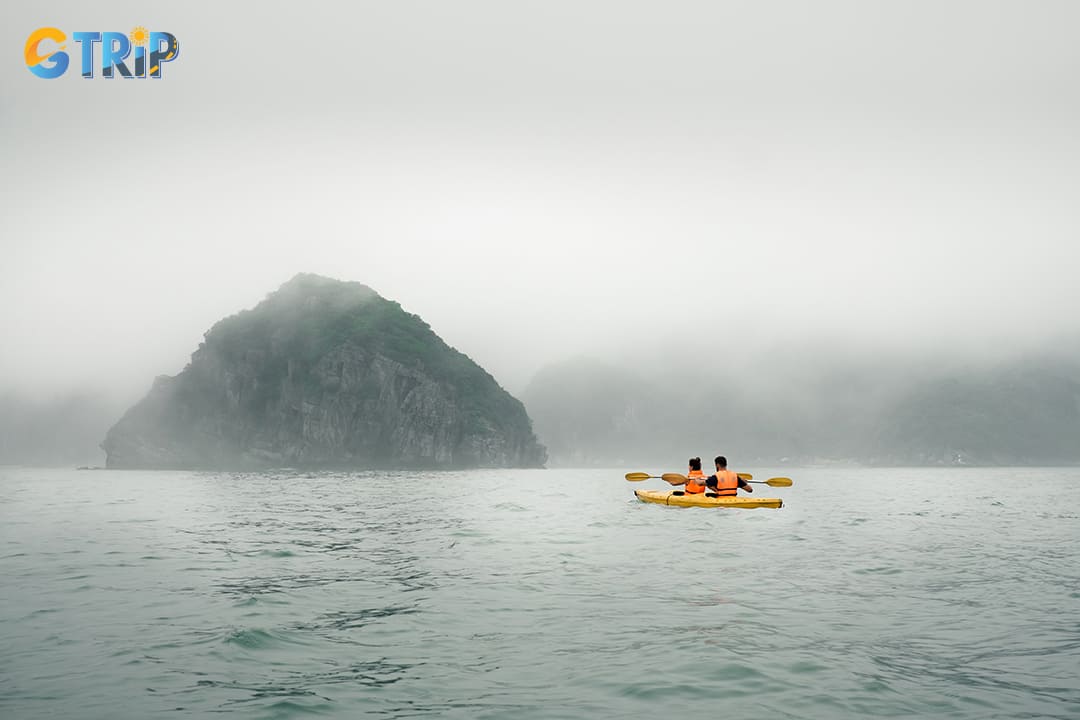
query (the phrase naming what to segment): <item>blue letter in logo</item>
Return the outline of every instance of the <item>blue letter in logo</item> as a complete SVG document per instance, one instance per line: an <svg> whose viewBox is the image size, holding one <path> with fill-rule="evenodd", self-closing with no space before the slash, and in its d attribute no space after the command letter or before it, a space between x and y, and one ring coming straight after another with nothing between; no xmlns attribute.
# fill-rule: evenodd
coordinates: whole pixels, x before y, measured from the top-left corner
<svg viewBox="0 0 1080 720"><path fill-rule="evenodd" d="M81 74L83 78L90 79L94 77L93 66L93 44L101 40L101 34L97 32L74 32L73 39L81 45Z"/></svg>
<svg viewBox="0 0 1080 720"><path fill-rule="evenodd" d="M123 61L130 53L131 45L126 34L114 32L103 32L102 37L102 73L104 78L112 78L114 66L124 78L132 78L133 76Z"/></svg>
<svg viewBox="0 0 1080 720"><path fill-rule="evenodd" d="M161 65L165 62L173 61L179 54L179 45L175 36L166 32L151 32L150 37L150 78L161 78ZM164 42L165 48L161 47Z"/></svg>

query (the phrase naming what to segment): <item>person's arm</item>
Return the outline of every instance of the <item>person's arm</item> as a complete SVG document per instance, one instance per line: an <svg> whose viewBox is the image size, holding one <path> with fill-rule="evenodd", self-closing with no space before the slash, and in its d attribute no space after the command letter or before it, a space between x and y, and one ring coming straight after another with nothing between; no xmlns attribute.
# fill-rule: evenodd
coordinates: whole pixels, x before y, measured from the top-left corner
<svg viewBox="0 0 1080 720"><path fill-rule="evenodd" d="M717 478L718 477L714 474L705 479L705 483L706 487L716 491L718 482Z"/></svg>
<svg viewBox="0 0 1080 720"><path fill-rule="evenodd" d="M738 480L738 487L744 489L749 493L753 493L753 489L744 479L740 478Z"/></svg>

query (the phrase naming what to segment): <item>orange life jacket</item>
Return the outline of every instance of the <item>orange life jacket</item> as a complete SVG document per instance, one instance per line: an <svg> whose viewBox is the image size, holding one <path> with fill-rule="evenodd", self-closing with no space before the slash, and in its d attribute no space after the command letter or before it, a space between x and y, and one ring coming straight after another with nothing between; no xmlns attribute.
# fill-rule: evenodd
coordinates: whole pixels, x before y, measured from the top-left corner
<svg viewBox="0 0 1080 720"><path fill-rule="evenodd" d="M702 471L698 470L689 470L687 474L688 480L685 486L685 492L689 494L697 494L704 493L706 489L704 482L704 475Z"/></svg>
<svg viewBox="0 0 1080 720"><path fill-rule="evenodd" d="M716 470L717 483L716 492L719 496L736 496L739 483L738 475L732 470Z"/></svg>

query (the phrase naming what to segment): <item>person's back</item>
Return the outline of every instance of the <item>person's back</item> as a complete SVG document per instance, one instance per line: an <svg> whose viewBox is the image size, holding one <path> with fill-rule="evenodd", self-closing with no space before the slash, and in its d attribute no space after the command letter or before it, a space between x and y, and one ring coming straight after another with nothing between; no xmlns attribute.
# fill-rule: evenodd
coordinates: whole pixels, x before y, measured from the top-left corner
<svg viewBox="0 0 1080 720"><path fill-rule="evenodd" d="M727 460L723 455L715 458L716 473L705 480L707 487L721 497L732 497L737 495L737 491L740 487L752 493L753 489L733 471L727 469Z"/></svg>
<svg viewBox="0 0 1080 720"><path fill-rule="evenodd" d="M687 494L700 494L705 492L707 488L704 480L705 476L701 468L701 460L699 457L689 459L689 468L687 474L687 481L684 489Z"/></svg>

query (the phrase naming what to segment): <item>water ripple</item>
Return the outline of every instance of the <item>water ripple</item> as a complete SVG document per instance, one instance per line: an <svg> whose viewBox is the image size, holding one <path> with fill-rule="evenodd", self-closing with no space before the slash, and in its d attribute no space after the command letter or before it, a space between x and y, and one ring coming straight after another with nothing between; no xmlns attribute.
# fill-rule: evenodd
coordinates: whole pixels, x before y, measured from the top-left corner
<svg viewBox="0 0 1080 720"><path fill-rule="evenodd" d="M780 511L681 510L637 503L619 471L493 471L470 473L131 473L4 470L0 481L0 664L0 716L16 718L148 717L163 712L198 718L214 713L260 718L328 717L433 718L780 718L947 717L956 719L1080 717L1080 535L1076 532L1080 492L1074 470L1023 470L1025 482L1043 487L1052 506L1014 497L1015 470L863 470L763 468L754 472L795 477Z"/></svg>

